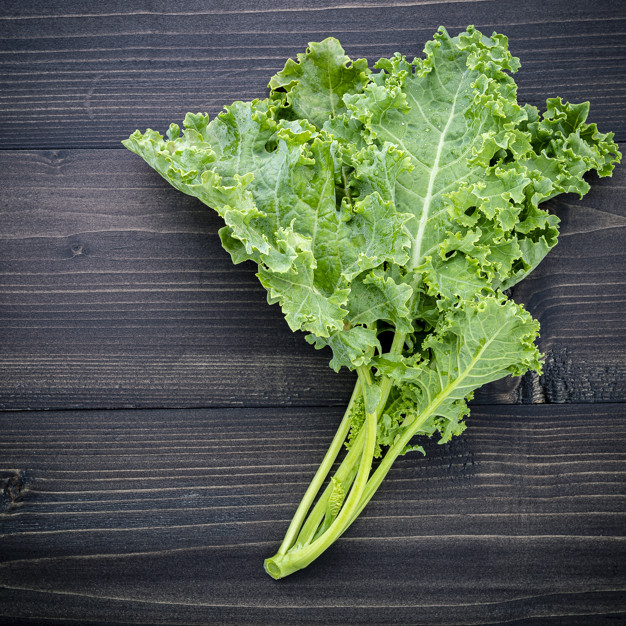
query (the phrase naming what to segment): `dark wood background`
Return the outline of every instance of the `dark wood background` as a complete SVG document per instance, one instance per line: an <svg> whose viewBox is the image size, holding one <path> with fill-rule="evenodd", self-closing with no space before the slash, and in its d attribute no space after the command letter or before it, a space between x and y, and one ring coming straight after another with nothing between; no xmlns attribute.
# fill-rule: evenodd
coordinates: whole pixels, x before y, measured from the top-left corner
<svg viewBox="0 0 626 626"><path fill-rule="evenodd" d="M268 78L309 42L336 35L352 58L418 54L440 23L455 33L470 24L508 34L512 51L522 59L519 98L539 106L551 95L591 103L591 118L626 145L626 4L621 0L444 1L434 0L272 0L222 2L2 0L0 14L0 622L10 624L71 623L110 624L617 624L626 616L625 478L626 169L618 168L612 180L589 177L594 189L583 199L564 195L549 204L564 222L560 244L534 274L513 290L541 322L545 374L495 383L477 394L466 434L447 445L427 444L427 455L402 458L372 502L342 540L307 570L277 583L262 571L262 560L276 549L305 487L330 440L354 381L351 373L330 371L327 356L288 330L278 307L268 307L251 265L232 266L217 237L218 218L198 202L172 189L119 142L136 128L164 130L190 110L216 114L225 103L265 96Z"/></svg>

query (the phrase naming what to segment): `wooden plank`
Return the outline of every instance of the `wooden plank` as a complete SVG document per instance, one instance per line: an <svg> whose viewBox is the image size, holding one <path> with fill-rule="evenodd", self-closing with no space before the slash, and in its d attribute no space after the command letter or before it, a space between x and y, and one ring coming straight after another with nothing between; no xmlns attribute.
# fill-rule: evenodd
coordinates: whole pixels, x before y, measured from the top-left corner
<svg viewBox="0 0 626 626"><path fill-rule="evenodd" d="M426 458L413 454L399 460L373 501L343 538L310 568L278 583L262 573L261 560L275 549L340 416L338 410L300 409L244 409L0 413L0 454L5 496L0 521L0 618L6 623L42 623L53 619L86 623L327 623L485 624L490 623L602 624L624 617L626 592L624 526L625 418L623 405L474 406L466 434L443 447L428 441Z"/></svg>
<svg viewBox="0 0 626 626"><path fill-rule="evenodd" d="M345 405L355 378L347 371L336 374L327 367L329 353L315 351L300 334L291 334L278 307L269 307L251 263L234 267L218 241L219 218L196 200L177 192L133 154L122 150L0 152L0 168L5 174L5 190L0 215L0 407L29 408ZM592 180L593 190L581 201L568 196L550 203L564 221L562 241L534 275L515 288L514 295L543 323L540 347L547 355L545 376L501 381L480 392L479 403L623 401L626 396L623 354L626 333L623 311L625 289L624 238L626 215L621 198L626 181L623 167L617 169L614 179Z"/></svg>
<svg viewBox="0 0 626 626"><path fill-rule="evenodd" d="M454 34L472 23L489 34L494 30L508 34L513 52L522 59L523 69L518 74L520 101L542 106L546 98L558 95L573 101L591 100L593 118L603 129L617 132L618 139L626 139L623 111L626 15L622 3L609 0L528 0L521 11L517 0L484 0L448 2L441 0L343 0L339 3L277 0L256 5L245 0L174 3L164 0L113 0L103 4L72 0L52 0L45 2L3 1L0 22L0 146L10 148L113 147L137 128L165 130L172 121L181 121L187 111L207 111L213 116L229 102L264 96L269 78L291 57L304 50L308 42L336 35L353 58L365 57L371 62L399 51L410 57L421 54L424 44L442 23Z"/></svg>

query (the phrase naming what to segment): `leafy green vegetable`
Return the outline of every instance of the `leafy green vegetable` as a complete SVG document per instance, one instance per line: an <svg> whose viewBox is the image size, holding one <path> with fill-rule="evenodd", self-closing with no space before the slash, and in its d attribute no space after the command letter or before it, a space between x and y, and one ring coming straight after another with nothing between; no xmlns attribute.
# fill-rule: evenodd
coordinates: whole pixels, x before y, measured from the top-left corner
<svg viewBox="0 0 626 626"><path fill-rule="evenodd" d="M533 270L557 241L559 219L539 207L542 202L567 191L583 195L589 188L582 175L591 169L607 177L621 157L611 133L601 134L594 124L587 124L588 103L575 105L548 98L545 113L517 103L514 74L520 61L509 53L507 37L495 34L488 38L471 27L452 39L443 27L426 46L424 58L409 61L399 54L377 62L373 74L364 59L350 61L335 38L313 44L271 79L268 99L234 103L211 122L206 114L187 114L182 130L172 123L165 139L157 131L136 132L123 144L142 157L177 189L197 197L222 215L221 241L235 263L252 260L271 303L279 303L292 330L305 330L309 343L332 349L331 367L356 370L359 379L336 435L293 518L277 554L265 561L266 572L278 579L306 566L341 536L365 506L398 456L421 448L412 438L438 436L441 443L462 432L474 389L503 377L541 369L541 356L534 345L539 323L502 293ZM328 482L327 477L344 444L348 451Z"/></svg>

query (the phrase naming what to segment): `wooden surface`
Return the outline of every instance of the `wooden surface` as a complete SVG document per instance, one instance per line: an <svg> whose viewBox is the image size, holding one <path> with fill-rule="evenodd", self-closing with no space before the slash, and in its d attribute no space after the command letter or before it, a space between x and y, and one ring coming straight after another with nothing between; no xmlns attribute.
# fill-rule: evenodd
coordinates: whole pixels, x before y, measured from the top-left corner
<svg viewBox="0 0 626 626"><path fill-rule="evenodd" d="M137 127L163 130L190 110L217 113L223 104L264 95L269 77L310 41L338 35L349 55L374 61L397 50L416 55L441 23L454 33L470 24L508 34L513 53L521 57L520 100L539 105L549 96L591 101L591 118L625 145L626 5L620 1L501 1L347 0L340 2L208 2L122 1L101 3L6 1L0 5L0 524L0 623L179 624L617 624L626 616L625 490L626 176L622 165L611 179L588 178L594 188L584 199L564 195L549 204L562 220L561 244L512 294L541 321L545 374L494 383L477 394L466 434L445 446L427 443L427 455L402 458L361 518L329 552L305 571L277 583L264 574L261 560L274 550L330 439L352 387L353 376L328 369L328 356L289 331L277 307L269 307L251 265L232 266L217 237L219 219L198 202L175 191L118 143Z"/></svg>

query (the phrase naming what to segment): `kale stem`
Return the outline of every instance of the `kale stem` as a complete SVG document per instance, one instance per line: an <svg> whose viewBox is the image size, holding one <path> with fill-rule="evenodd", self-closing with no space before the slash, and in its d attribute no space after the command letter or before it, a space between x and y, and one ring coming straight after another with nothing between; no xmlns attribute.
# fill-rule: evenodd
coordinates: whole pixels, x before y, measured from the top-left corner
<svg viewBox="0 0 626 626"><path fill-rule="evenodd" d="M339 513L330 526L324 533L308 545L282 554L278 554L266 560L264 564L268 574L274 578L282 578L306 566L327 549L343 532L359 502L368 480L371 468L376 441L377 421L377 412L366 413L365 428L365 440L357 474L351 489ZM361 387L371 384L371 377L368 368L359 368L358 370Z"/></svg>
<svg viewBox="0 0 626 626"><path fill-rule="evenodd" d="M332 484L329 484L307 518L295 543L298 550L312 541L325 516L327 503L332 491ZM356 439L334 476L338 480L348 488L350 488L356 476L355 467L362 456L362 452L365 442L364 429L361 429ZM371 378L368 370L361 367L358 371L359 377L352 396L351 401L344 417L349 416L351 405L362 395L365 403L365 385L371 384ZM348 437L346 432L343 441Z"/></svg>
<svg viewBox="0 0 626 626"><path fill-rule="evenodd" d="M333 489L332 483L329 483L313 509L308 516L304 524L296 542L296 546L304 546L311 542L317 532L320 525L323 521L325 516L327 504ZM364 440L364 432L362 428L352 444L348 452L334 475L335 479L342 483L346 492L350 487L355 478L357 465L362 451Z"/></svg>
<svg viewBox="0 0 626 626"><path fill-rule="evenodd" d="M297 545L302 546L306 545L311 541L320 525L323 521L328 500L332 492L332 485L329 484L311 512L298 538ZM345 488L350 486L355 476L354 471L358 454L362 450L364 441L364 429L361 429L344 460L334 475L335 478L343 484ZM386 376L381 381L381 397L376 411L377 419L382 416L393 384ZM389 353L396 354L401 352L406 338L406 334L396 332ZM358 513L351 520L348 525L357 517ZM369 381L369 370L367 370L367 376Z"/></svg>
<svg viewBox="0 0 626 626"><path fill-rule="evenodd" d="M326 529L318 530L324 521L326 509L332 490L332 485L328 485L308 517L304 519L314 499L326 477L349 431L350 423L350 412L353 404L362 394L367 407L366 387L373 384L370 369L363 366L357 369L359 378L339 429L323 462L315 476L292 521L284 541L276 555L265 560L265 570L274 578L282 578L306 566L314 560L345 532L372 496L376 487L369 493L368 486L372 486L370 475L377 438L377 424L384 411L393 383L385 376L380 383L381 394L374 412L366 412L365 422L334 477L350 489L348 495L336 517ZM394 354L401 353L406 338L405 334L396 332L390 352Z"/></svg>
<svg viewBox="0 0 626 626"><path fill-rule="evenodd" d="M354 402L361 396L361 379L359 378L356 383L347 408L333 440L299 505L287 531L283 541L277 553L278 555L285 554L294 543L309 509L338 455L344 442L347 438L351 422L351 412Z"/></svg>

